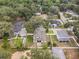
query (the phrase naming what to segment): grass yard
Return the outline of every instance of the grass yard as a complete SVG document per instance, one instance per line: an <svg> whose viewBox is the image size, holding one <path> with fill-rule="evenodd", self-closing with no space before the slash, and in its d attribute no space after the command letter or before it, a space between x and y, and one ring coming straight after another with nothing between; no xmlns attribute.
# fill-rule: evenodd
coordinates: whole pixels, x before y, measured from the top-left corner
<svg viewBox="0 0 79 59"><path fill-rule="evenodd" d="M49 34L54 34L53 30L49 30L48 33Z"/></svg>
<svg viewBox="0 0 79 59"><path fill-rule="evenodd" d="M58 38L54 35L50 35L50 38L52 46L57 46L57 41L58 43L57 39Z"/></svg>
<svg viewBox="0 0 79 59"><path fill-rule="evenodd" d="M33 43L33 36L29 35L27 37L26 44L27 46L31 46Z"/></svg>

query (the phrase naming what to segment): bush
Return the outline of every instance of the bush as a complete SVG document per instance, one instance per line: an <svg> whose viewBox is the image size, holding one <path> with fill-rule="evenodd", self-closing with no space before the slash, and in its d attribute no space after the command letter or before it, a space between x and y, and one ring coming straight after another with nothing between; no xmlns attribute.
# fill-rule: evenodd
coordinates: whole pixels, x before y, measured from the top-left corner
<svg viewBox="0 0 79 59"><path fill-rule="evenodd" d="M59 10L60 9L56 6L52 6L50 9L50 12L54 14L58 14Z"/></svg>
<svg viewBox="0 0 79 59"><path fill-rule="evenodd" d="M70 26L74 25L73 24L68 22L69 23L64 24L64 27L67 28Z"/></svg>
<svg viewBox="0 0 79 59"><path fill-rule="evenodd" d="M3 38L3 43L2 47L5 48L9 48L10 45L9 44L8 40L9 34L8 33L4 33Z"/></svg>
<svg viewBox="0 0 79 59"><path fill-rule="evenodd" d="M0 50L0 59L11 59L11 53L8 51L1 49Z"/></svg>
<svg viewBox="0 0 79 59"><path fill-rule="evenodd" d="M27 57L23 56L22 55L21 59L27 59Z"/></svg>
<svg viewBox="0 0 79 59"><path fill-rule="evenodd" d="M48 48L48 44L46 43L45 43L42 45L43 49L47 49Z"/></svg>

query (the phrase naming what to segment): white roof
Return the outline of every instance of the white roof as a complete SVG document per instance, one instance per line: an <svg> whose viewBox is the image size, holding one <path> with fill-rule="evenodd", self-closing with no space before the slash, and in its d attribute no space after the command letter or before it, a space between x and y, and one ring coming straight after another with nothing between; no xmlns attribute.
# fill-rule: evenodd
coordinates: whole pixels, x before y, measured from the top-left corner
<svg viewBox="0 0 79 59"><path fill-rule="evenodd" d="M20 36L26 36L26 34L27 32L25 28L22 28L20 32L19 31Z"/></svg>
<svg viewBox="0 0 79 59"><path fill-rule="evenodd" d="M53 56L54 56L59 59L66 59L63 49L59 48L52 48L52 50Z"/></svg>

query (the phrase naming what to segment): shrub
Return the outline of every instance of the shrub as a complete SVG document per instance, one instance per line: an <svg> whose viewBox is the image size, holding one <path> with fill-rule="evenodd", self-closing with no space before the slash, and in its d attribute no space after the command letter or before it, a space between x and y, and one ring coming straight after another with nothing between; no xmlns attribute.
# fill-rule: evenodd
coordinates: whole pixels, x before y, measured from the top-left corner
<svg viewBox="0 0 79 59"><path fill-rule="evenodd" d="M4 48L8 48L10 46L8 40L9 34L8 33L4 33L3 38L3 43L2 47Z"/></svg>
<svg viewBox="0 0 79 59"><path fill-rule="evenodd" d="M8 51L1 49L0 50L0 59L11 59L11 53Z"/></svg>
<svg viewBox="0 0 79 59"><path fill-rule="evenodd" d="M21 59L27 59L27 57L23 56L22 55Z"/></svg>

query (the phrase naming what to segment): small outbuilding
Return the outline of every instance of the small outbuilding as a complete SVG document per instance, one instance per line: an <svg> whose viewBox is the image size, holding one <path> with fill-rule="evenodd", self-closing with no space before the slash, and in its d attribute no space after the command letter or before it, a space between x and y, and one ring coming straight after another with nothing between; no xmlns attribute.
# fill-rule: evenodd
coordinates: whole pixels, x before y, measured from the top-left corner
<svg viewBox="0 0 79 59"><path fill-rule="evenodd" d="M52 48L52 55L57 59L66 59L64 52L62 48Z"/></svg>

